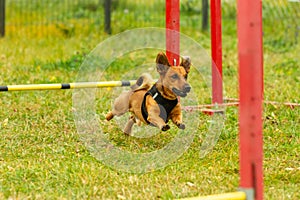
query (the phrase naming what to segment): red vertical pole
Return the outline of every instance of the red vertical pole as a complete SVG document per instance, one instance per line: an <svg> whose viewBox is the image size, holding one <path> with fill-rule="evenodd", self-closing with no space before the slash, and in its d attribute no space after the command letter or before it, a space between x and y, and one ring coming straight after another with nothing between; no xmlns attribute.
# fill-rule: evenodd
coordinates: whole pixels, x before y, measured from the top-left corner
<svg viewBox="0 0 300 200"><path fill-rule="evenodd" d="M221 0L211 0L210 4L211 8L210 7L211 13L211 45L212 61L213 59L212 66L212 102L220 104L223 103L223 94L222 73L222 27L221 6Z"/></svg>
<svg viewBox="0 0 300 200"><path fill-rule="evenodd" d="M169 60L170 64L175 65L179 65L180 51L180 33L179 35L180 27L180 1L178 0L166 0L166 54Z"/></svg>
<svg viewBox="0 0 300 200"><path fill-rule="evenodd" d="M263 199L263 165L262 167L263 155L262 120L263 85L263 60L262 37L262 4L261 0L238 0L238 39L239 61L239 97L240 101L239 110L239 126L240 148L240 186L241 190L251 193L253 193L254 199L259 200Z"/></svg>

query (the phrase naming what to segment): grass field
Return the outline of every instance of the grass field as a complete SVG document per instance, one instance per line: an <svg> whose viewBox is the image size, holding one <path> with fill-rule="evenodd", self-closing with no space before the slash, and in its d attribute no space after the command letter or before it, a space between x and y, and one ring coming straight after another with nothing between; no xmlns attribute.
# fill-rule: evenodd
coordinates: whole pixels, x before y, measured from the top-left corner
<svg viewBox="0 0 300 200"><path fill-rule="evenodd" d="M71 90L59 91L13 92L0 93L0 199L169 199L236 191L239 184L238 133L238 109L232 106L226 110L226 120L219 139L212 152L203 158L199 157L200 148L209 125L209 116L201 115L198 131L189 149L176 161L161 169L141 174L127 173L112 169L99 161L91 154L78 135L74 120ZM99 43L110 37L102 31L81 31L74 21L74 31L71 35L61 34L55 25L52 37L23 35L9 33L7 37L0 39L0 85L43 83L75 82L79 69L87 54ZM300 107L292 109L285 106L264 104L264 183L265 199L277 200L290 199L295 200L300 199L300 132ZM264 27L264 73L264 99L271 101L300 103L300 56L299 36L297 43L294 38L285 37L285 30L278 30L278 34L273 34L274 25L267 21ZM163 9L158 3L141 1L138 7L133 0L114 9L113 18L113 35L127 29L142 26L165 26L160 19L164 20ZM237 69L237 49L235 8L224 3L223 41L224 55L224 89L226 97L238 98ZM104 114L110 109L109 106L96 109L100 123L109 134L111 141L121 148L140 153L159 149L172 140L174 133L161 134L149 139L140 139L124 136L116 126L103 122ZM182 32L200 43L209 53L210 49L209 33L200 31L201 24L198 9L190 10L186 7L182 13ZM144 61L142 56L132 58L120 59L112 63L111 78L121 77L126 71L125 65ZM110 90L103 89L102 96L97 97L110 106L111 100ZM157 51L149 51L146 58L154 62ZM143 13L137 22L131 21L138 15L135 13ZM150 4L150 9L148 13L142 11ZM30 26L25 26L24 31L29 31ZM189 79L195 86L197 80ZM15 30L12 23L8 30ZM156 13L153 18L152 13Z"/></svg>

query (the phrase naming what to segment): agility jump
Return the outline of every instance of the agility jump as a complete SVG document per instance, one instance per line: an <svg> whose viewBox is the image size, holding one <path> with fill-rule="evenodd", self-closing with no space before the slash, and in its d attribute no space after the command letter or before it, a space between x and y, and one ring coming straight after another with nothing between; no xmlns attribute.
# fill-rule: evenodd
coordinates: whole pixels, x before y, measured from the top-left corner
<svg viewBox="0 0 300 200"><path fill-rule="evenodd" d="M240 152L240 180L239 191L231 193L201 197L189 198L192 199L214 199L259 200L263 199L263 173L262 162L263 158L262 123L263 85L263 63L262 40L262 9L261 0L238 0L238 37L239 43L238 47L239 51L239 124ZM222 105L223 101L222 86L222 48L221 15L221 0L211 0L211 8L212 56L213 60L212 69L212 103ZM180 32L180 0L166 0L166 30L166 39L166 51L169 62L175 65L179 65L180 47L180 40L178 32ZM136 81L110 81L106 82L96 82L49 84L17 85L0 86L0 92L9 91L51 90L90 88L116 87L133 85Z"/></svg>

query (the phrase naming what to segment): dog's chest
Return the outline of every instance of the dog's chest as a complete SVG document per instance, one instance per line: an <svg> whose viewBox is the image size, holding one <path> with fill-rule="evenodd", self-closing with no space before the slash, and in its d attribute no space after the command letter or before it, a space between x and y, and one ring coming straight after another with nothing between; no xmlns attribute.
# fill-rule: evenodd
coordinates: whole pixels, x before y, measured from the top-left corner
<svg viewBox="0 0 300 200"><path fill-rule="evenodd" d="M142 105L142 113L145 120L147 121L148 114L145 106L146 98L149 95L151 95L154 100L156 101L159 106L160 110L160 116L166 123L169 115L174 108L178 103L178 99L172 100L167 99L163 97L157 89L155 85L145 94L144 99Z"/></svg>

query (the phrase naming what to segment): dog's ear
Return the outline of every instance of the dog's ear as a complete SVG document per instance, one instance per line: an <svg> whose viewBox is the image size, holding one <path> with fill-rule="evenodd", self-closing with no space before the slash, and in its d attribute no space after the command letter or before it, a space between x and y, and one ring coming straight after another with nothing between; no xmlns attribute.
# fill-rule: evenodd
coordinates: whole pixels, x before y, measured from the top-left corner
<svg viewBox="0 0 300 200"><path fill-rule="evenodd" d="M183 56L181 61L180 66L183 66L186 72L189 73L190 72L191 62L191 58L188 56Z"/></svg>
<svg viewBox="0 0 300 200"><path fill-rule="evenodd" d="M171 66L166 55L162 52L161 52L159 53L158 54L156 60L157 72L158 70L159 74L164 74L168 69Z"/></svg>

